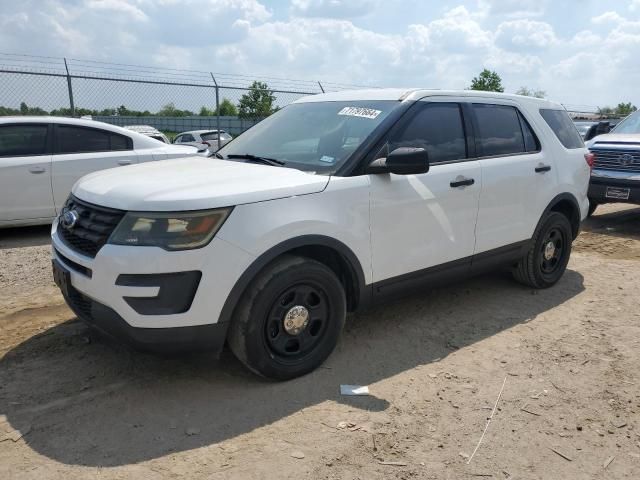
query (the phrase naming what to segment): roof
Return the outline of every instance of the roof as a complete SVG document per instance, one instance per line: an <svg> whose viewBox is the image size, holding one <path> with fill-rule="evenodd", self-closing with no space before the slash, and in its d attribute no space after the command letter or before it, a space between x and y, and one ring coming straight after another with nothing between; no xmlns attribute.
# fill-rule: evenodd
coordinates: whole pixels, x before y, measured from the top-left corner
<svg viewBox="0 0 640 480"><path fill-rule="evenodd" d="M197 133L195 134L210 133L216 132L219 130L215 129L202 129L200 130L192 130L180 132L178 135L189 133ZM221 129L220 131L223 132L225 131Z"/></svg>
<svg viewBox="0 0 640 480"><path fill-rule="evenodd" d="M499 100L499 99L516 101L520 103L532 103L553 108L563 108L561 105L547 100L524 96L493 92L469 90L446 90L410 88L401 89L399 88L384 88L380 89L370 89L348 90L308 96L298 99L293 103L303 103L337 101L378 100L413 101L428 97L444 96L465 97L492 99Z"/></svg>
<svg viewBox="0 0 640 480"><path fill-rule="evenodd" d="M134 148L154 148L158 146L155 142L159 142L151 138L140 133L107 123L93 120L79 118L48 116L2 116L0 119L0 124L13 123L52 123L97 128L128 136L135 140Z"/></svg>
<svg viewBox="0 0 640 480"><path fill-rule="evenodd" d="M161 133L156 128L148 125L127 125L122 128L137 132L146 132Z"/></svg>

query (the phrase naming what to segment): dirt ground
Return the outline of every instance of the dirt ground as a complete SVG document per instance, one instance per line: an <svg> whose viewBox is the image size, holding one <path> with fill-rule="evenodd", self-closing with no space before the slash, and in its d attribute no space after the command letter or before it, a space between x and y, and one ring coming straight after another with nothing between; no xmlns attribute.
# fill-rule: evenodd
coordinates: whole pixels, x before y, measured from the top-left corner
<svg viewBox="0 0 640 480"><path fill-rule="evenodd" d="M284 383L267 382L247 373L227 351L219 361L205 355L164 358L140 354L91 336L63 304L50 279L46 227L0 232L0 479L153 479L182 477L192 479L387 479L640 479L640 207L603 206L584 226L565 276L553 289L536 292L513 283L505 274L493 274L416 296L349 318L340 345L322 368L300 379ZM340 397L339 384L370 385L370 397ZM475 455L471 457L502 389L497 408Z"/></svg>

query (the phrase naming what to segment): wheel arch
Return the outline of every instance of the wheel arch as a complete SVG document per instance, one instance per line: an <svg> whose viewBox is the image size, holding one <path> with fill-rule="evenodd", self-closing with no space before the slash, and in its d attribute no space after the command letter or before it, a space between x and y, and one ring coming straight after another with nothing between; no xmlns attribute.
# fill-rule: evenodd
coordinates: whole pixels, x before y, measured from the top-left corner
<svg viewBox="0 0 640 480"><path fill-rule="evenodd" d="M579 232L581 220L581 213L578 201L573 194L566 192L560 194L553 198L544 211L539 220L537 228L549 212L558 212L564 214L568 219L572 228L573 239L575 239Z"/></svg>
<svg viewBox="0 0 640 480"><path fill-rule="evenodd" d="M236 282L225 302L218 321L220 323L229 323L244 292L256 275L272 262L283 255L291 254L311 258L324 264L334 271L345 288L348 311L354 311L367 303L370 296L365 281L364 271L357 257L350 248L343 243L333 238L320 235L306 235L290 239L272 247L255 259Z"/></svg>

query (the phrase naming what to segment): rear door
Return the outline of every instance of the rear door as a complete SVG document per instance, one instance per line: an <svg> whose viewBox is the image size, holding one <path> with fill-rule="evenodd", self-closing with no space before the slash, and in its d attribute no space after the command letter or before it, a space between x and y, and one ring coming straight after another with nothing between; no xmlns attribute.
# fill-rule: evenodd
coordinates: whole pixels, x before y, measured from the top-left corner
<svg viewBox="0 0 640 480"><path fill-rule="evenodd" d="M0 125L0 222L16 220L46 219L55 216L51 184L51 126L45 123L18 123Z"/></svg>
<svg viewBox="0 0 640 480"><path fill-rule="evenodd" d="M556 173L553 169L552 160L549 155L541 150L540 142L523 113L515 104L501 104L477 101L467 105L473 114L477 153L482 171L483 185L480 201L476 234L476 254L508 246L530 239L541 214L553 196L556 182Z"/></svg>
<svg viewBox="0 0 640 480"><path fill-rule="evenodd" d="M434 277L433 273L445 275L463 273L468 270L475 243L475 228L481 184L480 165L469 150L468 128L464 120L460 104L456 102L432 102L420 101L396 124L382 145L382 155L399 147L419 147L427 150L431 166L427 173L415 175L370 174L372 267L377 293L392 293L403 290L410 283L428 281Z"/></svg>
<svg viewBox="0 0 640 480"><path fill-rule="evenodd" d="M53 192L56 208L60 210L76 181L85 175L100 170L137 163L138 159L133 147L133 140L128 136L102 129L74 125L54 124L54 153L52 163L52 182Z"/></svg>

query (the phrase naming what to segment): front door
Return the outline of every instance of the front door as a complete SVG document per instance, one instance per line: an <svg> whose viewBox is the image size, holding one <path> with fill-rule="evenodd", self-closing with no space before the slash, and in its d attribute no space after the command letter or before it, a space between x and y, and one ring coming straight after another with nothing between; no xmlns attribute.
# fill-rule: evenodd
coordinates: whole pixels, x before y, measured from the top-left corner
<svg viewBox="0 0 640 480"><path fill-rule="evenodd" d="M0 222L11 221L45 219L55 217L51 185L51 173L50 130L47 124L16 123L0 125Z"/></svg>
<svg viewBox="0 0 640 480"><path fill-rule="evenodd" d="M465 124L460 104L452 102L425 102L421 101L392 129L379 155L402 146L423 148L429 153L430 169L427 173L415 175L370 174L372 270L377 293L392 293L414 283L468 271L475 244L475 228L481 184L481 175L479 162L470 158Z"/></svg>

